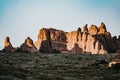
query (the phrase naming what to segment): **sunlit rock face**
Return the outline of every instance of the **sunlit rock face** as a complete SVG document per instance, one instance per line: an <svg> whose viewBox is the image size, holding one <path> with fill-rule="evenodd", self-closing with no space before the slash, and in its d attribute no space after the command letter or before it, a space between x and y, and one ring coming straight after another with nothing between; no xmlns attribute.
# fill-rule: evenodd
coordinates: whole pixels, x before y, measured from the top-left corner
<svg viewBox="0 0 120 80"><path fill-rule="evenodd" d="M83 51L81 47L82 46L81 43L78 42L81 42L82 37L82 33L81 33L78 31L71 31L73 32L69 32L66 34L67 40L67 49L69 53L75 53L73 54L78 53L82 53Z"/></svg>
<svg viewBox="0 0 120 80"><path fill-rule="evenodd" d="M36 42L35 41L35 45L40 52L47 53L57 52L66 53L75 53L73 54L79 53L90 54L88 53L93 54L102 54L113 53L117 51L117 49L120 49L120 37L117 39L112 38L110 32L107 32L107 31L106 27L104 23L101 23L101 24L99 28L95 25L91 25L88 30L87 24L82 28L83 30L79 27L77 30L78 31L64 32L64 31L51 28L44 28L40 29L38 36L38 38Z"/></svg>
<svg viewBox="0 0 120 80"><path fill-rule="evenodd" d="M50 35L49 31L45 28L41 28L43 29L40 29L38 36L38 38L36 42L35 43L36 48L42 52L48 53L46 52L51 52L50 38L50 36L48 35Z"/></svg>
<svg viewBox="0 0 120 80"><path fill-rule="evenodd" d="M34 46L33 41L30 37L28 37L24 40L26 41L21 45L19 50L23 52L36 53L38 52L37 48Z"/></svg>
<svg viewBox="0 0 120 80"><path fill-rule="evenodd" d="M13 52L17 49L13 48L13 47L10 41L10 38L7 36L4 41L4 47L3 51L8 52Z"/></svg>
<svg viewBox="0 0 120 80"><path fill-rule="evenodd" d="M62 52L66 51L66 33L60 30L55 29L51 28L47 29L45 28L41 28L43 29L40 29L38 36L38 38L36 42L35 41L35 46L36 46L39 51L40 49L40 52L47 53L58 52Z"/></svg>
<svg viewBox="0 0 120 80"><path fill-rule="evenodd" d="M98 31L98 29L96 25L91 25L89 29L89 34L93 35L97 35Z"/></svg>

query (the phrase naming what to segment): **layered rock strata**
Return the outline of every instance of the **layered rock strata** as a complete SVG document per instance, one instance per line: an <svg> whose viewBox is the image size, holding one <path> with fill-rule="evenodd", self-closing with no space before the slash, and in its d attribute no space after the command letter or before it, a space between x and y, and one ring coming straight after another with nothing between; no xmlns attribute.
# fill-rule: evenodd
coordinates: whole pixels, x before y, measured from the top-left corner
<svg viewBox="0 0 120 80"><path fill-rule="evenodd" d="M106 26L104 23L101 23L100 27L98 27L95 25L91 25L88 30L87 23L84 27L83 25L83 32L80 27L76 30L78 31L64 32L64 31L51 28L44 28L40 29L38 36L38 38L36 42L35 41L35 45L40 52L47 53L57 52L66 53L75 53L73 54L80 53L85 53L98 54L102 54L113 53L117 51L117 49L120 49L120 39L116 39L112 38L110 32L107 31Z"/></svg>

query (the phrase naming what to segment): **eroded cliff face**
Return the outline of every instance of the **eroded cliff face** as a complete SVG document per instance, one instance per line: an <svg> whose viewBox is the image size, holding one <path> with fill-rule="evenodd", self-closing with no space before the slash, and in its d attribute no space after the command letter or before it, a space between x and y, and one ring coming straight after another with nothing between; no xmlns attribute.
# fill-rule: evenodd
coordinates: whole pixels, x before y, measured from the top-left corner
<svg viewBox="0 0 120 80"><path fill-rule="evenodd" d="M40 49L40 52L47 53L58 52L62 52L66 51L65 47L66 49L66 33L62 31L51 28L47 29L45 28L41 28L43 29L40 29L38 36L38 38L36 42L35 41L35 46L36 46L39 51Z"/></svg>
<svg viewBox="0 0 120 80"><path fill-rule="evenodd" d="M40 29L38 36L38 38L36 42L35 41L35 45L40 52L50 53L53 52L70 53L83 53L100 54L104 54L116 52L120 47L120 39L116 39L112 38L110 32L107 32L107 31L106 27L104 23L101 23L101 24L99 28L95 25L91 25L88 30L87 25L87 23L84 27L83 25L83 32L82 29L80 27L76 30L78 31L65 32L61 30L57 30L52 28L44 28Z"/></svg>
<svg viewBox="0 0 120 80"><path fill-rule="evenodd" d="M39 51L43 53L68 53L77 54L81 53L88 54L101 54L114 53L120 50L120 36L117 38L116 36L112 37L110 32L108 32L105 24L104 23L100 23L102 24L98 27L95 25L91 25L88 30L87 23L81 30L80 26L76 31L67 32L61 31L63 30L59 30L52 28L43 28L39 31L37 40L34 44L33 41L30 37L28 37L26 38L24 43L19 47L17 49L13 48L12 43L11 45L10 38L8 37L6 37L4 43L4 47L3 51L10 52L20 51L24 52L35 53L39 52Z"/></svg>

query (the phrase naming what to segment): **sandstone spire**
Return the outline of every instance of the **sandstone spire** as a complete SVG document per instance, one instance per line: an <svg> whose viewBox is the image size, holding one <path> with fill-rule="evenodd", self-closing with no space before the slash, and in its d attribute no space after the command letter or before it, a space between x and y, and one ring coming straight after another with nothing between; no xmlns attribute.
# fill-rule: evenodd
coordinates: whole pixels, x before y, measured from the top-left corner
<svg viewBox="0 0 120 80"><path fill-rule="evenodd" d="M105 34L106 31L107 33L106 25L102 22L99 28L99 34Z"/></svg>
<svg viewBox="0 0 120 80"><path fill-rule="evenodd" d="M21 45L19 50L23 51L23 52L36 53L38 52L37 48L34 46L33 41L30 37L28 37L24 40L26 41Z"/></svg>
<svg viewBox="0 0 120 80"><path fill-rule="evenodd" d="M92 35L96 35L98 33L98 29L96 25L91 25L89 29L89 33Z"/></svg>
<svg viewBox="0 0 120 80"><path fill-rule="evenodd" d="M88 28L87 27L88 25L86 23L84 27L83 25L83 32L88 32Z"/></svg>
<svg viewBox="0 0 120 80"><path fill-rule="evenodd" d="M10 38L7 36L5 39L4 43L4 47L3 51L10 52L14 52L15 51L15 47L14 49L10 41Z"/></svg>

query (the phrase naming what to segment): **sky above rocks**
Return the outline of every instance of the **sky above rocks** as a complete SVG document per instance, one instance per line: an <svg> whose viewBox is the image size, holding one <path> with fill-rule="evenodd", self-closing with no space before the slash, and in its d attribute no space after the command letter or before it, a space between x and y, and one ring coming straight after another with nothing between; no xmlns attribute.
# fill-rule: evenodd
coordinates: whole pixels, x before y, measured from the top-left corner
<svg viewBox="0 0 120 80"><path fill-rule="evenodd" d="M51 27L59 29L66 31L70 31L75 30L79 27L81 27L88 23L88 27L92 24L99 26L101 22L104 22L106 24L107 28L108 31L111 32L112 36L117 35L117 37L120 33L120 0L0 0L0 49L3 47L4 43L4 38L7 36L9 36L12 44L14 47L19 47L24 41L27 36L31 37L34 40L32 41L36 41L37 40L37 36L40 28L47 27Z"/></svg>

